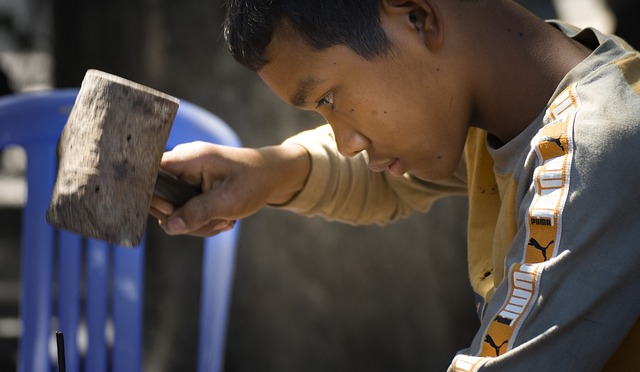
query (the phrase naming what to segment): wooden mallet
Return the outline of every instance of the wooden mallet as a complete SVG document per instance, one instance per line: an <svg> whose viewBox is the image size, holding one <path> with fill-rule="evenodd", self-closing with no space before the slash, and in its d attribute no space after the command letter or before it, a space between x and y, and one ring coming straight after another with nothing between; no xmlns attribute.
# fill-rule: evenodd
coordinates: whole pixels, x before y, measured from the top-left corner
<svg viewBox="0 0 640 372"><path fill-rule="evenodd" d="M199 189L183 182L164 171L159 171L160 163L179 105L178 99L140 84L97 70L88 70L84 78L76 100L58 143L58 172L46 218L49 223L58 228L74 232L85 237L103 240L113 244L130 247L139 245L143 236L153 193L178 206L199 193Z"/></svg>

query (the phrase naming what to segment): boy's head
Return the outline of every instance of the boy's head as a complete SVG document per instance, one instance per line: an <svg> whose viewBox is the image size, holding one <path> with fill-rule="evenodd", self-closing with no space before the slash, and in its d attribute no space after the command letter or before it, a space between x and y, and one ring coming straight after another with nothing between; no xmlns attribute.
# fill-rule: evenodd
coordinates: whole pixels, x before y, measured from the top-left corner
<svg viewBox="0 0 640 372"><path fill-rule="evenodd" d="M225 36L232 55L242 64L257 72L264 82L284 101L295 107L320 113L331 125L338 150L347 158L366 151L370 168L375 171L387 171L396 176L408 173L425 180L445 179L458 167L470 120L472 105L464 65L460 61L467 61L458 54L461 49L458 42L444 43L445 23L450 31L460 27L463 22L457 20L458 6L466 0L228 0ZM448 32L449 40L456 40L456 32Z"/></svg>
<svg viewBox="0 0 640 372"><path fill-rule="evenodd" d="M276 95L292 106L320 113L331 125L338 150L347 157L366 152L371 170L400 175L408 173L424 180L433 181L449 177L459 166L470 123L486 130L504 144L514 137L539 114L560 81L572 66L588 55L558 31L510 0L228 0L225 36L232 54L240 63L254 70ZM567 49L573 52L571 59L546 52Z"/></svg>
<svg viewBox="0 0 640 372"><path fill-rule="evenodd" d="M336 45L345 45L365 59L372 59L385 53L390 48L390 42L380 23L380 0L334 0L312 1L290 0L257 1L252 0L227 0L227 15L224 27L224 35L230 52L238 62L254 71L260 70L268 61L265 56L265 50L276 31L281 30L298 33L308 45L317 50L321 50Z"/></svg>

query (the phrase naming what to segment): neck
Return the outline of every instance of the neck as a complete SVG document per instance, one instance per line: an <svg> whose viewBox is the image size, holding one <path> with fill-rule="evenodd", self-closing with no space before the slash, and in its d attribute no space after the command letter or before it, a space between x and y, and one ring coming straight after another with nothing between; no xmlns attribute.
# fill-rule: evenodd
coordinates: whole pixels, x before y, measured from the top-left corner
<svg viewBox="0 0 640 372"><path fill-rule="evenodd" d="M484 55L482 64L474 66L475 73L471 78L475 87L474 91L480 92L475 98L475 106L472 125L486 130L503 143L508 142L527 127L544 109L559 83L569 71L588 56L590 52L587 48L568 38L559 31L511 1L498 1L494 6L488 5L481 6L483 14L476 14L477 25L472 25L475 29L482 30L482 36L472 42L469 51L477 55Z"/></svg>

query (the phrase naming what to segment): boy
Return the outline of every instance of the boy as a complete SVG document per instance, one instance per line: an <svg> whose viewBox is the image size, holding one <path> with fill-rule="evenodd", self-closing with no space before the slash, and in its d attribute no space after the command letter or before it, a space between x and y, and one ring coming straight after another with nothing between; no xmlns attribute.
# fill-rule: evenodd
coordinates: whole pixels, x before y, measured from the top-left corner
<svg viewBox="0 0 640 372"><path fill-rule="evenodd" d="M640 166L634 154L640 143L640 56L622 41L589 29L581 31L558 23L546 23L509 0L439 0L269 1L231 0L224 31L231 53L239 62L254 70L280 98L298 108L320 112L330 125L292 137L282 145L256 149L231 149L204 143L181 145L164 156L162 166L202 188L204 193L177 209L155 198L151 210L169 234L213 235L231 228L235 220L249 215L268 205L355 224L387 223L417 210L426 211L436 198L465 192L469 198L468 260L471 284L478 297L477 309L482 324L470 346L453 359L449 371L524 371L541 370L582 371L637 367L640 331L640 220L634 217L639 200Z"/></svg>

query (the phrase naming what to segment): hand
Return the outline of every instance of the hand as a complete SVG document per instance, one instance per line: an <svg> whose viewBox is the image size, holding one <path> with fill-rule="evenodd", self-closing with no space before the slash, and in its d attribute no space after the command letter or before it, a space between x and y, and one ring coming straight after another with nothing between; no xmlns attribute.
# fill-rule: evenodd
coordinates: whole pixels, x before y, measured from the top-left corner
<svg viewBox="0 0 640 372"><path fill-rule="evenodd" d="M202 194L191 199L178 209L166 201L154 196L151 205L150 214L159 220L160 226L170 235L185 234L203 237L210 236L232 229L236 220L250 215L258 211L268 203L279 204L286 202L302 188L311 166L306 150L298 145L274 146L257 149L228 147L202 142L195 142L178 146L164 155L160 166L187 182L201 187Z"/></svg>

